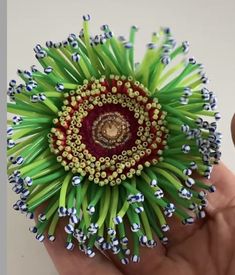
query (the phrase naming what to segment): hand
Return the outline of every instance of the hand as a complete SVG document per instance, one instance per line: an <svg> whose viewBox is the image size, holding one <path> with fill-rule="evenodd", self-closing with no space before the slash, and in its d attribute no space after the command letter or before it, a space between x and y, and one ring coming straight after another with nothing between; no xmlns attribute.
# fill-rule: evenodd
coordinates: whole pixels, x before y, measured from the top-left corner
<svg viewBox="0 0 235 275"><path fill-rule="evenodd" d="M57 269L60 275L104 275L128 274L133 275L141 274L176 275L203 275L201 274L214 275L218 274L225 275L233 275L235 271L235 175L230 171L222 163L214 167L210 181L216 185L217 191L208 197L209 201L209 205L206 209L207 213L207 217L203 220L187 226L183 225L174 218L169 219L169 224L171 229L168 235L170 243L167 247L163 247L159 241L156 248L152 249L141 247L141 262L138 264L131 263L125 266L120 263L118 259L114 258L111 254L105 256L101 252L97 251L96 256L90 259L77 249L71 252L67 251L64 247L65 241L64 226L63 221L59 224L56 241L52 243L45 239L45 246ZM235 115L232 124L232 134L235 143Z"/></svg>

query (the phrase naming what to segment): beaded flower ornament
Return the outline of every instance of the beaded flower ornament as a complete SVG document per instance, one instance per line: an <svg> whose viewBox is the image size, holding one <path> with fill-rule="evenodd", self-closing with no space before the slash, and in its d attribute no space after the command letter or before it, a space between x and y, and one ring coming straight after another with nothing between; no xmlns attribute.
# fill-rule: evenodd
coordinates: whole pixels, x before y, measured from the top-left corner
<svg viewBox="0 0 235 275"><path fill-rule="evenodd" d="M220 156L219 150L221 137L215 121L220 119L220 114L216 110L216 99L213 93L203 86L208 82L202 70L202 65L197 63L194 58L184 57L190 47L187 41L177 46L168 28L163 28L157 33L153 33L142 61L136 64L134 60L134 44L137 27L131 27L129 38L116 37L107 25L101 26L102 34L91 36L89 32L90 15L83 16L83 28L78 36L70 34L67 40L58 43L46 42L46 47L37 44L34 50L38 61L43 68L43 72L33 66L28 70L17 72L25 83L17 85L15 80L10 81L8 92L9 97L8 112L13 114L12 121L8 121L8 167L9 181L13 186L12 190L21 196L13 207L31 218L37 207L41 206L42 212L39 216L36 226L30 228L40 242L46 237L53 242L56 237L57 225L61 217L67 217L68 223L65 227L67 238L66 248L71 250L76 246L91 258L95 255L94 247L104 250L109 250L118 256L123 264L128 263L129 258L134 262L140 262L139 250L140 244L151 248L156 245L156 236L163 244L167 243L168 219L174 215L185 225L205 216L204 208L207 204L206 193L215 191L215 187L204 183L192 174L193 169L197 174L209 178L213 163L218 163ZM130 238L133 245L129 247Z"/></svg>

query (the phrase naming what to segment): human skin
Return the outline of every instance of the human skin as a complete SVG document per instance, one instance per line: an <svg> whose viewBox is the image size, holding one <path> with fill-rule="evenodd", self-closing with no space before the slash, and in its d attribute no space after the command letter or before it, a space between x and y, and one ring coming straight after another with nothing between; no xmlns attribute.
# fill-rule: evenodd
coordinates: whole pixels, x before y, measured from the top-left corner
<svg viewBox="0 0 235 275"><path fill-rule="evenodd" d="M47 240L44 241L45 246L57 270L59 275L114 275L118 274L141 275L157 274L158 275L235 275L235 176L222 162L213 168L212 174L210 180L204 180L205 182L215 184L217 191L208 196L208 207L206 208L207 216L206 218L191 225L182 225L177 219L173 218L167 220L171 228L168 234L169 244L165 247L159 241L157 246L152 249L141 247L141 260L139 264L132 263L125 265L121 264L117 258L111 254L105 255L98 251L93 259L89 258L77 249L69 251L64 248L65 240L65 235L64 230L65 220L59 224L57 232L57 237L54 244ZM233 139L235 143L235 117L234 115L231 125Z"/></svg>

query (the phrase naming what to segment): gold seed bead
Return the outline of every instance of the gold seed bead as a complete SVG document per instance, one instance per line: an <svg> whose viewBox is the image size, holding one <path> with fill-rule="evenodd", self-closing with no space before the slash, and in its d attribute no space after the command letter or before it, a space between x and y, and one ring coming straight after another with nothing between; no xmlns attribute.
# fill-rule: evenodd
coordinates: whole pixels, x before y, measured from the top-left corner
<svg viewBox="0 0 235 275"><path fill-rule="evenodd" d="M129 96L130 98L134 98L135 96L135 95L133 91L131 91L130 93L129 91Z"/></svg>
<svg viewBox="0 0 235 275"><path fill-rule="evenodd" d="M161 137L163 133L161 132L163 131L157 131L156 134L158 137Z"/></svg>
<svg viewBox="0 0 235 275"><path fill-rule="evenodd" d="M140 116L140 114L139 113L135 111L134 116L137 120Z"/></svg>
<svg viewBox="0 0 235 275"><path fill-rule="evenodd" d="M130 156L133 154L132 150L127 150L127 155Z"/></svg>
<svg viewBox="0 0 235 275"><path fill-rule="evenodd" d="M77 170L74 166L72 169L72 173L74 174L78 171Z"/></svg>
<svg viewBox="0 0 235 275"><path fill-rule="evenodd" d="M118 174L115 170L112 174L113 179L117 178L118 176Z"/></svg>
<svg viewBox="0 0 235 275"><path fill-rule="evenodd" d="M79 161L77 157L73 157L72 160L72 162L77 163L79 162L77 161Z"/></svg>
<svg viewBox="0 0 235 275"><path fill-rule="evenodd" d="M124 156L128 155L127 154L127 151L125 150L124 150L120 153Z"/></svg>
<svg viewBox="0 0 235 275"><path fill-rule="evenodd" d="M105 168L103 169L109 168L111 166L110 162L106 162L108 163L105 163Z"/></svg>
<svg viewBox="0 0 235 275"><path fill-rule="evenodd" d="M157 105L156 108L158 108L156 110L159 111L159 109L161 109L161 105L159 103ZM158 109L158 110L157 110Z"/></svg>
<svg viewBox="0 0 235 275"><path fill-rule="evenodd" d="M126 88L130 88L131 86L130 82L125 82L125 84L124 84Z"/></svg>
<svg viewBox="0 0 235 275"><path fill-rule="evenodd" d="M88 165L90 167L91 162L88 160L86 161L86 165Z"/></svg>
<svg viewBox="0 0 235 275"><path fill-rule="evenodd" d="M101 163L100 161L96 161L95 164L96 167L100 167Z"/></svg>
<svg viewBox="0 0 235 275"><path fill-rule="evenodd" d="M159 137L157 137L156 140L157 143L161 143L162 139Z"/></svg>
<svg viewBox="0 0 235 275"><path fill-rule="evenodd" d="M98 178L102 175L101 174L100 172L96 172L95 175L96 178Z"/></svg>
<svg viewBox="0 0 235 275"><path fill-rule="evenodd" d="M148 138L150 133L148 132L150 131L146 131L144 132L145 140L147 140L147 138Z"/></svg>
<svg viewBox="0 0 235 275"><path fill-rule="evenodd" d="M78 163L75 163L75 167L79 169L80 165L80 162L76 162Z"/></svg>
<svg viewBox="0 0 235 275"><path fill-rule="evenodd" d="M144 163L146 167L150 167L151 165L152 164L148 161L147 161Z"/></svg>
<svg viewBox="0 0 235 275"><path fill-rule="evenodd" d="M132 147L132 152L136 152L137 151L137 147L135 146Z"/></svg>
<svg viewBox="0 0 235 275"><path fill-rule="evenodd" d="M129 160L128 156L124 156L123 161L125 162Z"/></svg>
<svg viewBox="0 0 235 275"><path fill-rule="evenodd" d="M68 105L69 103L69 101L67 99L63 101L63 103L64 105ZM59 113L58 112L58 114L59 114Z"/></svg>
<svg viewBox="0 0 235 275"><path fill-rule="evenodd" d="M80 173L82 177L83 175L83 177L86 176L86 173L83 169Z"/></svg>
<svg viewBox="0 0 235 275"><path fill-rule="evenodd" d="M158 103L158 99L156 97L154 98L153 99L154 103ZM157 105L156 104L156 106L157 106Z"/></svg>
<svg viewBox="0 0 235 275"><path fill-rule="evenodd" d="M96 157L91 155L90 160L92 162L96 162Z"/></svg>
<svg viewBox="0 0 235 275"><path fill-rule="evenodd" d="M95 167L94 163L91 163L90 166L93 170Z"/></svg>
<svg viewBox="0 0 235 275"><path fill-rule="evenodd" d="M118 162L116 165L117 169L118 168L124 169L125 167L126 166L122 163Z"/></svg>
<svg viewBox="0 0 235 275"><path fill-rule="evenodd" d="M78 156L80 159L84 159L84 154L83 153L79 153Z"/></svg>
<svg viewBox="0 0 235 275"><path fill-rule="evenodd" d="M115 164L115 160L113 159L111 159L110 162L111 165L114 165Z"/></svg>
<svg viewBox="0 0 235 275"><path fill-rule="evenodd" d="M142 120L144 119L138 119L138 124L142 125L144 121Z"/></svg>
<svg viewBox="0 0 235 275"><path fill-rule="evenodd" d="M74 164L73 162L70 162L68 165L69 168L73 168Z"/></svg>
<svg viewBox="0 0 235 275"><path fill-rule="evenodd" d="M138 137L141 137L142 136L142 132L140 131L138 131L137 134Z"/></svg>
<svg viewBox="0 0 235 275"><path fill-rule="evenodd" d="M99 159L100 163L104 163L105 162L105 158L104 157L100 157Z"/></svg>
<svg viewBox="0 0 235 275"><path fill-rule="evenodd" d="M92 181L94 180L94 176L90 174L88 177L89 180Z"/></svg>
<svg viewBox="0 0 235 275"><path fill-rule="evenodd" d="M117 81L117 86L120 86L124 83L120 80Z"/></svg>
<svg viewBox="0 0 235 275"><path fill-rule="evenodd" d="M133 175L135 174L136 170L133 168L131 168L129 172Z"/></svg>
<svg viewBox="0 0 235 275"><path fill-rule="evenodd" d="M112 171L115 171L116 168L115 165L111 165L109 169Z"/></svg>
<svg viewBox="0 0 235 275"><path fill-rule="evenodd" d="M120 76L118 75L112 75L110 76L110 80L111 79L119 80L120 78ZM112 78L111 77L112 76Z"/></svg>
<svg viewBox="0 0 235 275"><path fill-rule="evenodd" d="M116 184L121 184L122 180L119 178L116 179Z"/></svg>
<svg viewBox="0 0 235 275"><path fill-rule="evenodd" d="M100 94L100 91L103 92L107 91L106 90L106 88L107 87L103 86L99 89L101 90L96 92L98 93L96 94Z"/></svg>
<svg viewBox="0 0 235 275"><path fill-rule="evenodd" d="M106 172L102 171L104 172L101 172L101 178L105 179L106 177Z"/></svg>
<svg viewBox="0 0 235 275"><path fill-rule="evenodd" d="M56 146L57 144L58 146L62 144L63 143L59 140L57 140L56 142Z"/></svg>
<svg viewBox="0 0 235 275"><path fill-rule="evenodd" d="M146 103L148 102L148 97L143 97L143 102Z"/></svg>
<svg viewBox="0 0 235 275"><path fill-rule="evenodd" d="M70 168L67 164L65 167L64 165L64 170L67 171L68 171L72 168L71 167Z"/></svg>
<svg viewBox="0 0 235 275"><path fill-rule="evenodd" d="M65 110L69 113L73 110L72 109L70 106L67 106Z"/></svg>
<svg viewBox="0 0 235 275"><path fill-rule="evenodd" d="M86 163L85 162L81 162L80 165L81 168L85 168L86 167Z"/></svg>
<svg viewBox="0 0 235 275"><path fill-rule="evenodd" d="M62 154L63 157L67 157L68 153L69 152L64 151Z"/></svg>
<svg viewBox="0 0 235 275"><path fill-rule="evenodd" d="M152 162L155 166L158 162L158 160L157 159L153 159Z"/></svg>
<svg viewBox="0 0 235 275"><path fill-rule="evenodd" d="M129 172L128 171L127 176L128 178L132 178L133 176L133 174Z"/></svg>
<svg viewBox="0 0 235 275"><path fill-rule="evenodd" d="M120 175L123 171L123 169L119 168L117 170L118 175L119 173Z"/></svg>
<svg viewBox="0 0 235 275"><path fill-rule="evenodd" d="M123 160L123 156L122 155L118 155L118 160L121 161Z"/></svg>
<svg viewBox="0 0 235 275"><path fill-rule="evenodd" d="M111 182L110 180L110 185L113 186L117 185L116 184L116 183L113 179Z"/></svg>
<svg viewBox="0 0 235 275"><path fill-rule="evenodd" d="M108 179L106 179L108 178L104 179L103 183L104 185L109 183Z"/></svg>
<svg viewBox="0 0 235 275"><path fill-rule="evenodd" d="M83 174L85 173L84 168L78 167L77 170L78 173L82 175Z"/></svg>
<svg viewBox="0 0 235 275"><path fill-rule="evenodd" d="M108 180L109 182L113 181L113 176L111 174L109 177L108 175Z"/></svg>
<svg viewBox="0 0 235 275"><path fill-rule="evenodd" d="M62 166L66 166L67 164L67 163L64 159L61 163Z"/></svg>
<svg viewBox="0 0 235 275"><path fill-rule="evenodd" d="M141 135L143 136L140 137L141 141L146 141L146 136Z"/></svg>
<svg viewBox="0 0 235 275"><path fill-rule="evenodd" d="M135 142L136 145L139 145L141 142L141 140L137 139Z"/></svg>
<svg viewBox="0 0 235 275"><path fill-rule="evenodd" d="M136 171L136 175L140 176L141 174L141 170L137 169Z"/></svg>
<svg viewBox="0 0 235 275"><path fill-rule="evenodd" d="M138 152L140 149L141 151L143 147L142 144L138 144L137 146Z"/></svg>
<svg viewBox="0 0 235 275"><path fill-rule="evenodd" d="M125 174L121 174L120 177L122 181L126 179L126 175Z"/></svg>

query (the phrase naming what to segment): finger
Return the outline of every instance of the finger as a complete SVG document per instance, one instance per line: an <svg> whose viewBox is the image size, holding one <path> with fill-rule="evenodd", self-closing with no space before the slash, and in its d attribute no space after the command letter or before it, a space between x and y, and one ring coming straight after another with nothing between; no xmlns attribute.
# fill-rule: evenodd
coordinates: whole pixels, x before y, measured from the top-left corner
<svg viewBox="0 0 235 275"><path fill-rule="evenodd" d="M215 213L220 209L227 208L225 207L234 205L235 191L235 177L234 173L227 168L223 163L219 163L221 164L214 166L210 180L205 180L203 181L209 184L213 183L216 186L217 192L209 197L208 200L209 204L206 210L209 215L213 215ZM235 113L231 121L231 133L234 145L235 145Z"/></svg>
<svg viewBox="0 0 235 275"><path fill-rule="evenodd" d="M107 258L103 255L97 252L95 258L89 258L82 252L77 249L75 249L71 252L65 249L64 246L66 239L65 234L63 234L63 229L65 224L61 223L59 225L57 237L53 244L46 240L45 243L46 248L56 267L59 273L63 275L65 274L74 275L86 275L95 273L96 274L121 274Z"/></svg>
<svg viewBox="0 0 235 275"><path fill-rule="evenodd" d="M168 253L169 258L175 262L175 270L177 270L177 263L186 264L183 272L178 274L191 274L191 272L186 270L188 268L194 271L193 274L207 274L209 270L213 271L224 270L232 270L231 260L234 255L235 227L235 222L234 217L235 211L235 207L231 207L220 211L212 218L208 219L207 223L190 238L183 243L171 250L169 254ZM233 273L221 271L224 274L233 274ZM210 274L214 274L217 272L213 272Z"/></svg>
<svg viewBox="0 0 235 275"><path fill-rule="evenodd" d="M218 210L226 208L226 207L234 205L235 191L235 177L234 173L227 168L223 163L219 163L221 164L214 166L210 180L205 180L205 182L210 184L213 183L216 187L216 192L208 196L208 206L206 209L209 215L214 215Z"/></svg>
<svg viewBox="0 0 235 275"><path fill-rule="evenodd" d="M150 274L149 272L153 267L153 265L156 266L160 264L165 257L166 251L165 247L161 244L160 240L155 236L154 235L154 240L155 240L157 244L156 246L152 248L140 246L140 261L138 264L133 262L129 256L129 262L127 265L123 265L120 261L115 255L110 252L106 253L109 257L118 268L119 269L125 274ZM131 234L130 230L127 234L128 240L129 238L130 255L131 257L133 246Z"/></svg>
<svg viewBox="0 0 235 275"><path fill-rule="evenodd" d="M235 145L235 113L234 115L231 122L231 133L234 145Z"/></svg>
<svg viewBox="0 0 235 275"><path fill-rule="evenodd" d="M210 180L203 179L204 183L211 184L213 183L216 187L217 191L215 193L209 194L207 198L208 200L208 205L206 211L209 216L213 216L216 212L229 206L235 205L235 176L222 162L221 164L214 166ZM197 220L194 224L190 225L184 225L175 217L170 218L172 219L168 219L168 223L171 229L168 234L169 242L169 247L174 246L184 241L196 232L200 228L202 227L205 222L205 219L201 220Z"/></svg>
<svg viewBox="0 0 235 275"><path fill-rule="evenodd" d="M56 233L56 239L52 244L49 240L45 238L44 243L48 253L50 256L59 274L64 275L89 275L94 273L98 275L100 274L121 275L121 272L103 255L97 251L95 258L90 258L82 252L76 248L72 251L68 251L65 247L66 239L66 235L63 227L67 224L65 219L61 219L58 225ZM40 213L41 207L36 211L36 215Z"/></svg>
<svg viewBox="0 0 235 275"><path fill-rule="evenodd" d="M125 274L135 275L140 274L153 274L149 271L152 271L154 266L157 269L165 258L165 251L164 253L160 250L163 250L157 246L155 248L141 247L140 250L140 261L139 263L135 263L131 261L127 265L123 265L117 258L116 255L110 254L111 253L108 254L110 258L114 263L117 267L120 270Z"/></svg>
<svg viewBox="0 0 235 275"><path fill-rule="evenodd" d="M226 207L234 205L235 201L235 175L222 163L214 166L210 180L202 179L201 180L210 185L213 184L216 186L217 191L207 196L208 201L208 205L206 209L205 209L208 215L214 215L218 210L226 208ZM173 217L167 220L170 227L170 230L167 235L169 239L169 244L167 248L170 248L184 241L188 238L195 233L196 230L200 229L203 225L207 219L196 220L195 224L189 225L184 225L175 217Z"/></svg>
<svg viewBox="0 0 235 275"><path fill-rule="evenodd" d="M182 224L182 223L177 217L173 217L169 219L168 220L168 224L170 228L169 232L166 234L169 240L169 242L166 248L169 249L174 246L184 241L194 234L196 230L197 230L202 227L202 226L204 223L204 219L196 220L195 223L191 224Z"/></svg>

